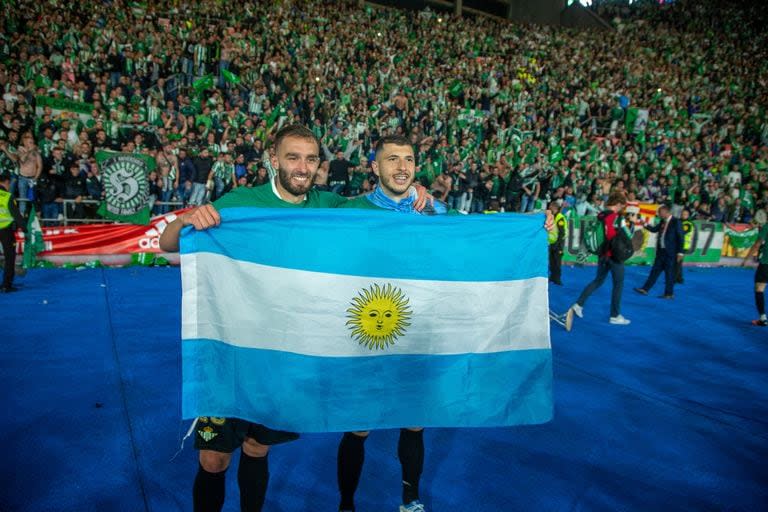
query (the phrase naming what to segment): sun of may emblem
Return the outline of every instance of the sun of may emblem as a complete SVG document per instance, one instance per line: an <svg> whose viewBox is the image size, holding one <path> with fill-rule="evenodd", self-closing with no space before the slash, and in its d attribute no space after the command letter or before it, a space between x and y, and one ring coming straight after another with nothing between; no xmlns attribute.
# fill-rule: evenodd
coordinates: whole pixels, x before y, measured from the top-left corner
<svg viewBox="0 0 768 512"><path fill-rule="evenodd" d="M359 292L357 297L353 298L352 305L347 311L349 320L345 323L352 330L351 335L358 343L372 349L384 349L393 344L398 337L403 335L408 327L412 312L409 306L409 300L400 289L389 284L383 286L375 284Z"/></svg>

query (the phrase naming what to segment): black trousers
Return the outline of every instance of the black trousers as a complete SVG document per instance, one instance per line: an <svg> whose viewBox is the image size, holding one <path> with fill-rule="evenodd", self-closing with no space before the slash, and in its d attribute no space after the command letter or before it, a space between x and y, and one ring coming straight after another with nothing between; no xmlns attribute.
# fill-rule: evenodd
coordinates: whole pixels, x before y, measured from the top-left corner
<svg viewBox="0 0 768 512"><path fill-rule="evenodd" d="M15 240L14 231L9 227L0 229L0 242L2 246L4 258L4 271L2 283L2 287L11 287L15 273L16 244Z"/></svg>
<svg viewBox="0 0 768 512"><path fill-rule="evenodd" d="M647 291L651 289L662 272L665 274L665 284L664 295L673 295L673 291L675 278L676 264L676 258L674 254L670 255L663 251L658 251L650 273L645 283L642 288Z"/></svg>
<svg viewBox="0 0 768 512"><path fill-rule="evenodd" d="M559 283L561 282L561 272L563 252L559 246L555 245L550 245L548 249L549 251L549 272L550 274L549 279L554 282Z"/></svg>
<svg viewBox="0 0 768 512"><path fill-rule="evenodd" d="M597 271L595 279L586 286L577 300L577 305L584 306L590 295L603 284L609 272L612 277L612 286L610 310L610 316L615 317L620 315L620 310L624 279L624 264L616 262L609 258L601 256L598 262Z"/></svg>
<svg viewBox="0 0 768 512"><path fill-rule="evenodd" d="M681 260L676 262L675 283L680 284L684 283L683 268L683 261Z"/></svg>

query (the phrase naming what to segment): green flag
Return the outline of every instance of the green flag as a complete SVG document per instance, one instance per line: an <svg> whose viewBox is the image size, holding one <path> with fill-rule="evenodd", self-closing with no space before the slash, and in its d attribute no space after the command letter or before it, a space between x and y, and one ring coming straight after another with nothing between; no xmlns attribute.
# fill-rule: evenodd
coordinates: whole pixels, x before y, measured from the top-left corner
<svg viewBox="0 0 768 512"><path fill-rule="evenodd" d="M146 177L155 167L155 160L147 155L98 151L96 155L96 160L103 178L105 198L102 202L98 212L102 217L129 223L145 225L149 224L150 214L148 203L149 184Z"/></svg>
<svg viewBox="0 0 768 512"><path fill-rule="evenodd" d="M24 241L23 268L27 269L34 267L36 260L37 254L45 249L43 235L38 217L36 213L34 205L33 205L28 219L27 228Z"/></svg>
<svg viewBox="0 0 768 512"><path fill-rule="evenodd" d="M457 97L461 94L463 90L463 86L462 82L458 80L454 80L452 84L449 89L449 94L454 97Z"/></svg>
<svg viewBox="0 0 768 512"><path fill-rule="evenodd" d="M201 92L214 86L214 76L209 74L198 79L193 82L192 87L196 94L200 94Z"/></svg>
<svg viewBox="0 0 768 512"><path fill-rule="evenodd" d="M282 106L276 106L270 113L267 119L267 126L271 128L276 121L283 115L285 114L285 108Z"/></svg>
<svg viewBox="0 0 768 512"><path fill-rule="evenodd" d="M639 133L645 131L649 120L649 111L646 109L632 107L627 109L625 120L625 124L627 133Z"/></svg>
<svg viewBox="0 0 768 512"><path fill-rule="evenodd" d="M735 230L726 224L724 224L725 229L725 233L728 237L730 245L737 249L745 249L751 247L756 242L758 235L758 230L753 228L740 231Z"/></svg>
<svg viewBox="0 0 768 512"><path fill-rule="evenodd" d="M241 80L240 77L234 74L228 70L226 69L222 69L221 72L224 79L226 81L232 84L236 85L240 84Z"/></svg>
<svg viewBox="0 0 768 512"><path fill-rule="evenodd" d="M563 151L562 147L558 144L552 149L549 155L549 162L552 164L560 162L563 158Z"/></svg>
<svg viewBox="0 0 768 512"><path fill-rule="evenodd" d="M625 124L627 132L632 133L634 132L635 123L638 117L639 108L632 107L627 109L625 120Z"/></svg>
<svg viewBox="0 0 768 512"><path fill-rule="evenodd" d="M599 149L597 145L593 145L590 150L589 158L589 162L592 163L596 162L598 160L600 153Z"/></svg>

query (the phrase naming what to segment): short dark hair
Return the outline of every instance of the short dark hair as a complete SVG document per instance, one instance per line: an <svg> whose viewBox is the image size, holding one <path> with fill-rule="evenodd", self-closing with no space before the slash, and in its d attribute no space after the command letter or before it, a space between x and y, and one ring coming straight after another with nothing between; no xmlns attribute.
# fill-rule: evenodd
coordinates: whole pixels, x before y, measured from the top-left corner
<svg viewBox="0 0 768 512"><path fill-rule="evenodd" d="M375 156L377 157L383 149L384 145L389 144L400 146L408 146L412 147L411 142L405 137L401 135L386 135L378 140L376 147Z"/></svg>
<svg viewBox="0 0 768 512"><path fill-rule="evenodd" d="M277 151L283 139L287 137L293 137L311 140L316 144L319 150L321 146L318 137L310 130L302 125L294 124L293 125L289 125L282 128L275 134L274 146L274 150Z"/></svg>

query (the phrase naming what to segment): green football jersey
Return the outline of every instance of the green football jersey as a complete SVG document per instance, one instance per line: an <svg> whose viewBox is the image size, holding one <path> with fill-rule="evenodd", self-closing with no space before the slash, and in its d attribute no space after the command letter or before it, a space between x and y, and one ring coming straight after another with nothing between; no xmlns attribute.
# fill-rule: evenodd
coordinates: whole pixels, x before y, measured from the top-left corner
<svg viewBox="0 0 768 512"><path fill-rule="evenodd" d="M272 182L252 188L240 187L226 194L212 204L218 210L235 207L293 208L335 208L347 202L347 199L337 194L311 189L306 195L305 200L300 203L291 203L280 198L274 192Z"/></svg>
<svg viewBox="0 0 768 512"><path fill-rule="evenodd" d="M768 222L761 227L758 235L758 239L763 241L758 258L759 263L764 264L768 264Z"/></svg>
<svg viewBox="0 0 768 512"><path fill-rule="evenodd" d="M369 209L380 210L385 209L376 205L369 200L364 195L358 197L347 200L347 201L339 206L341 208Z"/></svg>

